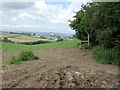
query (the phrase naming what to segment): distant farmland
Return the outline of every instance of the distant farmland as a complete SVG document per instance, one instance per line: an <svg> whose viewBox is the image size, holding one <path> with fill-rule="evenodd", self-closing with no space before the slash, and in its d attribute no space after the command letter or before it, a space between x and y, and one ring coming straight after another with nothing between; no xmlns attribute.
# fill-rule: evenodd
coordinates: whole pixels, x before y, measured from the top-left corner
<svg viewBox="0 0 120 90"><path fill-rule="evenodd" d="M10 38L8 39L14 42L32 42L36 41L41 40L41 39L34 36L30 36L20 35L14 38L15 37L12 38Z"/></svg>
<svg viewBox="0 0 120 90"><path fill-rule="evenodd" d="M1 39L2 38L6 38L11 41L14 42L18 43L18 42L22 43L23 42L34 42L42 40L43 41L55 41L56 38L53 38L49 36L42 36L38 35L40 36L34 35L29 35L17 34L3 33L4 34L0 34Z"/></svg>

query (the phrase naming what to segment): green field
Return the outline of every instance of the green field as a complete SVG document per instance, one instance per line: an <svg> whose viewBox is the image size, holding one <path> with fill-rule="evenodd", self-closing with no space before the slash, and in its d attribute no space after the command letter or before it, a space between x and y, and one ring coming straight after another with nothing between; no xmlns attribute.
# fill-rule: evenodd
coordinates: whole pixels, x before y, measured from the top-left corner
<svg viewBox="0 0 120 90"><path fill-rule="evenodd" d="M45 49L45 50L48 49L63 48L68 48L77 47L78 43L79 45L79 40L77 39L72 39L74 40L70 40L58 42L43 44L31 45L27 45L14 43L2 42L2 52L7 53L5 52L9 53L13 53L18 52L25 50L30 50L34 51L32 50Z"/></svg>

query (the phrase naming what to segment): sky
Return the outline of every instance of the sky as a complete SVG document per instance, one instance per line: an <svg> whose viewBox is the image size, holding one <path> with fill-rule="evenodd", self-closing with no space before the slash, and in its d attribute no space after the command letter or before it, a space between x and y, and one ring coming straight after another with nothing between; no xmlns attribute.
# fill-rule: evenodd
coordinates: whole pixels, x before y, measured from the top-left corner
<svg viewBox="0 0 120 90"><path fill-rule="evenodd" d="M91 1L89 0L2 0L2 1L0 0L1 1L0 4L2 4L0 8L0 30L5 31L18 31L38 32L53 32L70 33L74 33L74 30L71 30L70 26L69 28L69 24L68 20L73 20L73 16L76 14L73 12L79 11L81 7L82 4L86 4L86 3Z"/></svg>

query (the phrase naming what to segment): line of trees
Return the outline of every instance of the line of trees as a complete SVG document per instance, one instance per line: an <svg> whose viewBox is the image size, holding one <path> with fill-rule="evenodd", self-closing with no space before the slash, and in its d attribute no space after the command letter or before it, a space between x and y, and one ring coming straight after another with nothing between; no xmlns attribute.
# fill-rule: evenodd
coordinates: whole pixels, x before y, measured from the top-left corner
<svg viewBox="0 0 120 90"><path fill-rule="evenodd" d="M93 44L99 44L101 47L106 48L112 48L118 46L120 46L120 14L119 16L120 12L120 3L118 2L91 2L93 3L89 3L85 5L82 5L82 6L81 10L78 11L74 17L74 20L70 20L69 22L70 22L69 26L74 30L76 31L76 37L82 40L88 39L87 38L87 34L91 35L90 36L90 42Z"/></svg>

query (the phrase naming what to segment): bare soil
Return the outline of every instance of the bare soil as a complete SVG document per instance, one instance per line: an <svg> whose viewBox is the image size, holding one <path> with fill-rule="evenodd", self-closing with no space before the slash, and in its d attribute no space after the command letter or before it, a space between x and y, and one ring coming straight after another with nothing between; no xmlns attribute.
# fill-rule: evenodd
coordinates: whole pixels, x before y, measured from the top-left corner
<svg viewBox="0 0 120 90"><path fill-rule="evenodd" d="M93 51L91 50L81 50L77 48L60 48L62 49L57 49L46 51L35 51L35 54L39 56L40 59L35 61L28 61L18 65L8 65L4 67L3 68L2 76L3 80L3 88L117 88L118 86L118 67L114 65L105 65L96 63L92 55Z"/></svg>

